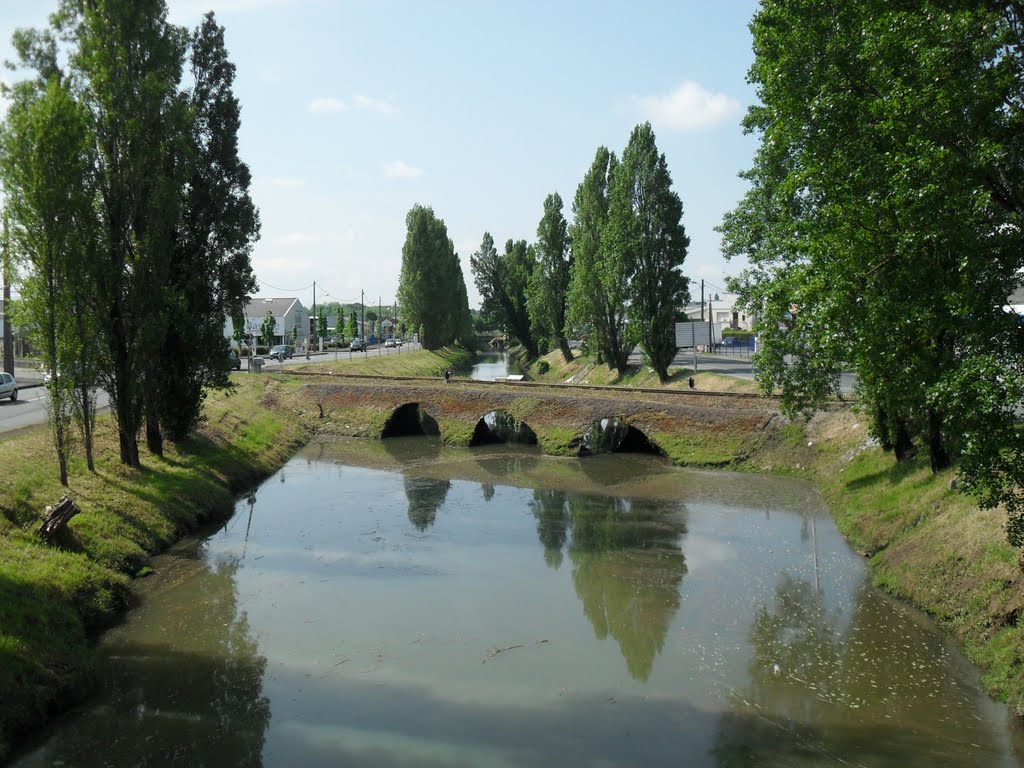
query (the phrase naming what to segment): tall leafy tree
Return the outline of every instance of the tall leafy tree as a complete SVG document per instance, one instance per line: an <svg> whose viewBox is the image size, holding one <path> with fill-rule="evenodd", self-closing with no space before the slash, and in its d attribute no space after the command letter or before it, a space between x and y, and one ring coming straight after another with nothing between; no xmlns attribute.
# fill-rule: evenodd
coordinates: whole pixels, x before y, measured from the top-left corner
<svg viewBox="0 0 1024 768"><path fill-rule="evenodd" d="M90 135L94 160L91 175L101 236L98 258L88 263L103 337L104 357L101 374L117 420L122 461L131 466L139 466L137 435L147 412L147 442L159 452L158 388L151 378L156 368L168 316L163 312L174 231L177 223L182 185L180 157L182 130L188 111L179 90L187 38L186 31L168 23L166 5L159 0L145 3L123 3L112 0L63 0L53 20L61 37L71 42L67 58L72 90L90 118Z"/></svg>
<svg viewBox="0 0 1024 768"><path fill-rule="evenodd" d="M603 146L598 148L593 163L578 188L573 203L574 221L569 231L573 264L569 291L568 312L570 325L589 336L598 350L599 358L622 374L626 372L631 343L627 336L627 312L631 267L622 250L611 247L608 228L610 189L618 164L615 154Z"/></svg>
<svg viewBox="0 0 1024 768"><path fill-rule="evenodd" d="M402 252L402 267L399 285L399 301L409 322L423 327L420 342L426 349L437 349L462 339L464 330L470 316L460 262L443 221L436 216L430 207L416 205L406 214L407 235Z"/></svg>
<svg viewBox="0 0 1024 768"><path fill-rule="evenodd" d="M350 340L354 338L358 335L358 319L355 310L351 310L349 317L344 329L345 336Z"/></svg>
<svg viewBox="0 0 1024 768"><path fill-rule="evenodd" d="M668 379L668 368L675 356L675 318L678 310L689 301L688 281L681 272L689 241L682 224L682 203L671 187L671 179L664 154L659 154L650 123L634 127L613 178L609 198L609 249L614 256L610 260L629 276L630 323L648 361L664 384Z"/></svg>
<svg viewBox="0 0 1024 768"><path fill-rule="evenodd" d="M180 163L188 170L165 292L169 320L156 372L159 382L159 418L171 439L184 439L199 422L206 388L227 386L226 345L222 332L223 318L242 311L247 295L257 289L250 256L259 234L259 215L249 193L251 174L237 152L241 110L232 89L236 69L228 58L223 29L210 11L192 34L190 50L191 89L188 93L189 120Z"/></svg>
<svg viewBox="0 0 1024 768"><path fill-rule="evenodd" d="M511 239L506 241L504 253L499 256L493 244L493 239L490 234L485 232L480 249L471 256L471 265L476 285L482 296L484 312L495 318L519 341L529 356L534 357L538 354L538 347L532 331L527 303L528 286L536 261L533 249L523 240L515 241Z"/></svg>
<svg viewBox="0 0 1024 768"><path fill-rule="evenodd" d="M812 409L835 388L840 365L852 364L881 442L907 457L911 437L920 436L936 471L960 456L967 486L978 492L984 505L1006 504L1011 513L1011 540L1024 544L1024 442L1012 422L1023 395L1015 371L1024 363L1024 347L1015 321L1002 310L1024 264L1024 99L1021 35L1024 13L1016 4L988 3L972 6L939 2L895 6L876 0L860 0L832 7L796 0L765 1L753 22L755 62L749 73L762 102L747 115L745 125L761 137L747 195L722 223L726 253L746 255L751 264L736 285L760 319L759 377L764 388L781 386L787 408Z"/></svg>
<svg viewBox="0 0 1024 768"><path fill-rule="evenodd" d="M49 419L57 455L60 483L67 486L73 399L74 345L66 343L73 331L74 289L78 276L75 270L81 262L78 253L84 246L76 226L91 207L88 198L83 195L87 133L85 116L73 99L51 61L54 69L46 80L23 81L14 91L15 97L0 137L0 176L8 193L8 209L16 251L26 256L28 271L20 291L19 314L22 324L29 328L33 343L41 350L46 370L50 373L48 407ZM38 38L34 41L53 55L53 41Z"/></svg>
<svg viewBox="0 0 1024 768"><path fill-rule="evenodd" d="M565 333L568 293L571 267L568 226L563 214L563 201L557 192L547 196L544 202L542 217L538 225L535 249L537 263L531 275L528 288L528 308L532 326L544 337L548 339L559 348L567 363L573 359Z"/></svg>

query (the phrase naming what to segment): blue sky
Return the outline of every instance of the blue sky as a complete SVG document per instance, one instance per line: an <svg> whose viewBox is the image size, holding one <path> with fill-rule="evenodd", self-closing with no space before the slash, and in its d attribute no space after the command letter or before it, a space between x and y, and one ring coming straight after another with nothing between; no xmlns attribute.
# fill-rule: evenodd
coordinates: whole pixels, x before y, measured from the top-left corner
<svg viewBox="0 0 1024 768"><path fill-rule="evenodd" d="M534 240L545 195L558 191L570 221L573 195L600 144L621 153L635 124L650 120L684 206L683 223L692 241L684 270L698 289L701 277L718 286L744 265L723 261L715 227L746 189L736 173L750 166L756 140L743 134L738 122L756 95L745 79L752 57L748 24L757 4L747 0L674 0L638 2L475 2L468 0L345 2L338 0L169 0L172 21L194 28L205 10L215 10L237 70L236 93L242 104L241 154L253 172L253 194L264 225L252 258L263 296L296 295L309 307L315 280L318 299L358 300L365 289L367 304L392 301L397 289L407 210L416 203L429 205L444 221L460 255L472 306L479 303L468 260L488 230L500 248L507 238ZM0 0L0 57L11 58L10 34L16 27L43 25L57 0Z"/></svg>

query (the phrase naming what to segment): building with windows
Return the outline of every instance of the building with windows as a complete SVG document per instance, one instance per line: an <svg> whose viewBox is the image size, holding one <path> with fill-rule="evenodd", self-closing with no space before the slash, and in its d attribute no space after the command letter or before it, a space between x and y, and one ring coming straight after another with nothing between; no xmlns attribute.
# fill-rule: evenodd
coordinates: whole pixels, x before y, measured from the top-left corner
<svg viewBox="0 0 1024 768"><path fill-rule="evenodd" d="M294 342L296 347L303 348L310 339L310 315L299 299L287 297L269 298L257 298L249 297L244 309L245 333L266 347L284 343L290 344ZM275 317L275 327L274 338L269 340L260 338L261 327L269 311ZM234 339L234 324L229 316L225 322L224 333L227 338Z"/></svg>

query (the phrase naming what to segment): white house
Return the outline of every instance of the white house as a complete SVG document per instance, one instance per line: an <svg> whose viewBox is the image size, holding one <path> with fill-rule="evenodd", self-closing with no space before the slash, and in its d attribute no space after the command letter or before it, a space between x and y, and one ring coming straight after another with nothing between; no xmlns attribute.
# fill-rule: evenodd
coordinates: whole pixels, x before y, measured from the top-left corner
<svg viewBox="0 0 1024 768"><path fill-rule="evenodd" d="M258 339L260 344L270 346L280 343L292 343L294 337L297 348L304 346L309 339L310 316L308 311L297 298L255 298L249 297L245 307L245 334L251 334L254 339ZM272 313L275 319L275 327L274 338L270 340L259 338L262 324L268 312ZM225 322L224 333L227 338L232 339L234 335L234 327L232 319L228 317Z"/></svg>
<svg viewBox="0 0 1024 768"><path fill-rule="evenodd" d="M684 306L683 311L690 320L708 320L714 323L717 329L727 329L752 331L755 317L744 308L738 304L739 296L731 293L719 294L711 292L705 294L703 314L698 292L698 301Z"/></svg>

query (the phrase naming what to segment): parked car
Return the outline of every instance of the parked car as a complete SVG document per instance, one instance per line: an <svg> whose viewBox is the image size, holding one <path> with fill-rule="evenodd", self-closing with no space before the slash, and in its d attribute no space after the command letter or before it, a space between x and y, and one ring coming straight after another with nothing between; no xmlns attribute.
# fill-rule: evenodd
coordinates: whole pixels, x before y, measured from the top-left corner
<svg viewBox="0 0 1024 768"><path fill-rule="evenodd" d="M0 373L0 398L8 397L12 402L17 400L18 392L18 386L16 381L12 375L7 373Z"/></svg>
<svg viewBox="0 0 1024 768"><path fill-rule="evenodd" d="M270 355L275 358L285 358L289 359L293 357L293 350L290 345L283 344L281 345L277 345L271 348Z"/></svg>
<svg viewBox="0 0 1024 768"><path fill-rule="evenodd" d="M387 348L392 348L397 346L396 340L394 338L390 338L385 340L384 346Z"/></svg>
<svg viewBox="0 0 1024 768"><path fill-rule="evenodd" d="M354 337L350 345L350 351L360 351L365 350L365 343L361 337Z"/></svg>
<svg viewBox="0 0 1024 768"><path fill-rule="evenodd" d="M241 366L241 360L237 352L233 349L230 349L228 357L228 362L229 368L236 370L240 370Z"/></svg>

